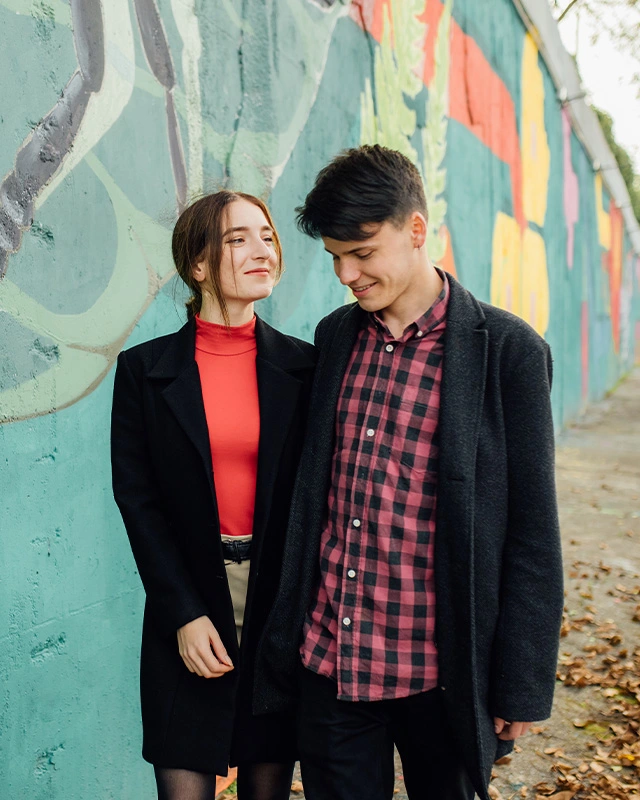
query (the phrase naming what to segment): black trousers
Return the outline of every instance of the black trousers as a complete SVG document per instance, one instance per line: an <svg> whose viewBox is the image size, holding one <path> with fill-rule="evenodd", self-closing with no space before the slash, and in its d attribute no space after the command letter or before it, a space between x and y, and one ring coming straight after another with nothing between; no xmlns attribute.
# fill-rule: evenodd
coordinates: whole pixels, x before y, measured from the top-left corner
<svg viewBox="0 0 640 800"><path fill-rule="evenodd" d="M394 743L397 748L402 762L406 790L410 800L473 800L474 791L447 727L442 700L438 689L404 698L371 702L350 702L337 700L336 682L301 668L300 685L301 690L298 717L298 735L303 786L307 800L388 800L393 797L394 779Z"/></svg>

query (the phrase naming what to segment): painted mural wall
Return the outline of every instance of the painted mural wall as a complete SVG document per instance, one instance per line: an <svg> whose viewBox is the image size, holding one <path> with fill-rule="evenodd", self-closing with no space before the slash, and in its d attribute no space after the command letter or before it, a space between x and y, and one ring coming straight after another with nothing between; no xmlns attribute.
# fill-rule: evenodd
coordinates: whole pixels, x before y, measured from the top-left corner
<svg viewBox="0 0 640 800"><path fill-rule="evenodd" d="M0 543L3 571L0 586L0 793L31 800L152 797L150 768L141 761L136 677L143 593L110 490L108 428L114 361L121 348L176 329L183 323L182 292L173 275L168 242L176 214L193 196L225 186L267 198L283 240L287 272L272 298L258 310L269 322L309 340L319 318L346 299L321 246L296 232L293 215L321 166L343 148L375 140L405 152L421 169L430 208L430 255L480 297L521 315L550 342L555 356L554 413L558 428L604 394L633 364L640 340L640 260L633 250L619 210L576 135L537 47L510 1L447 0L47 0L0 0L0 487Z"/></svg>

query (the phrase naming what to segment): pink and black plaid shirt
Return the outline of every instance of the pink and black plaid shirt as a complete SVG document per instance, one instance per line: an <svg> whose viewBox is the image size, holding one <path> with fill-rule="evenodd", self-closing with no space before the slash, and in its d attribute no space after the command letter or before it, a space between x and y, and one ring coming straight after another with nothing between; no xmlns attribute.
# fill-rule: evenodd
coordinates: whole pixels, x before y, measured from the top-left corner
<svg viewBox="0 0 640 800"><path fill-rule="evenodd" d="M437 652L434 640L435 617L434 546L438 459L438 424L444 336L449 289L445 274L439 271L445 287L431 308L396 339L378 318L370 314L358 337L344 377L336 418L336 439L326 521L320 544L320 583L306 616L301 654L304 665L312 671L337 680L339 700L368 701L404 697L434 688L437 684Z"/></svg>

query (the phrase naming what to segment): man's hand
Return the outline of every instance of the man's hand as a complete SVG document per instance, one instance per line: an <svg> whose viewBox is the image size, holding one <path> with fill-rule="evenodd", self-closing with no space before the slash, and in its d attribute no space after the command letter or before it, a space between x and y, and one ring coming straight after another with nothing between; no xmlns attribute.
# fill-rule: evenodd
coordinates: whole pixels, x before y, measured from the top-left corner
<svg viewBox="0 0 640 800"><path fill-rule="evenodd" d="M180 655L189 671L205 678L217 678L234 669L232 662L226 651L218 633L208 616L201 616L178 629L177 634Z"/></svg>
<svg viewBox="0 0 640 800"><path fill-rule="evenodd" d="M508 722L501 718L495 717L494 719L495 731L499 739L506 741L511 741L527 733L532 724L531 722Z"/></svg>

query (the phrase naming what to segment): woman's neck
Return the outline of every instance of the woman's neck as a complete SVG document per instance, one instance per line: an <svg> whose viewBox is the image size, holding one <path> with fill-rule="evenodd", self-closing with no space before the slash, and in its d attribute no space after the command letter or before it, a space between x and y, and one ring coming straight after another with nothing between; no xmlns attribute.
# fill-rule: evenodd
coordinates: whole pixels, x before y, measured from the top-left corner
<svg viewBox="0 0 640 800"><path fill-rule="evenodd" d="M254 303L237 300L227 301L227 309L229 317L229 323L231 327L237 327L248 323L253 319L254 313ZM202 304L199 315L203 321L223 325L227 324L223 316L219 305L215 299L211 295L204 293L202 297Z"/></svg>

